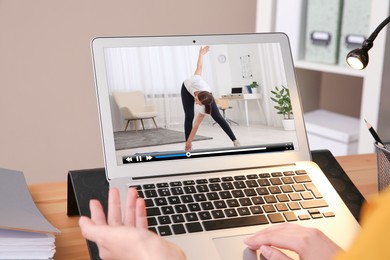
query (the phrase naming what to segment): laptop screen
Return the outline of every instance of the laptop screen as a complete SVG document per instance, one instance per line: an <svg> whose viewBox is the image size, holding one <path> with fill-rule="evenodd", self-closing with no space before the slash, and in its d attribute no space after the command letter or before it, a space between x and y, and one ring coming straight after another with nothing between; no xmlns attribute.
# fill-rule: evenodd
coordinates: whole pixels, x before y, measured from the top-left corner
<svg viewBox="0 0 390 260"><path fill-rule="evenodd" d="M245 34L241 35L213 35L189 36L95 38L92 44L102 135L108 178L154 176L160 174L177 174L261 166L280 163L283 158L285 163L310 159L294 71L287 37L282 34ZM274 101L276 88L286 94L288 89L294 115L293 126L286 130L283 126L283 116L278 108L283 105ZM211 93L213 98L211 115L205 112L205 106L197 104L196 100L200 91L204 89ZM257 91L232 99L226 96L233 90L249 87L253 81L258 83ZM218 105L222 99L227 106L223 109ZM198 123L197 119L201 121L197 130L193 130ZM185 141L191 138L190 147ZM201 73L197 70L201 61ZM200 87L196 84L208 86Z"/></svg>

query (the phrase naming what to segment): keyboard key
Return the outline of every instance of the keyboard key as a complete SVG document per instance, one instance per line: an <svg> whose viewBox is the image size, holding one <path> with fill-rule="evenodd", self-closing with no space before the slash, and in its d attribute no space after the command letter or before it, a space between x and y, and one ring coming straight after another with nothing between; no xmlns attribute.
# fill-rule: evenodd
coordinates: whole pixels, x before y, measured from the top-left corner
<svg viewBox="0 0 390 260"><path fill-rule="evenodd" d="M237 199L230 199L226 201L227 205L232 208L232 207L236 207L240 206L240 205Z"/></svg>
<svg viewBox="0 0 390 260"><path fill-rule="evenodd" d="M177 215L172 215L171 218L173 222L174 223L181 223L185 221L184 218L185 217L181 214L175 214Z"/></svg>
<svg viewBox="0 0 390 260"><path fill-rule="evenodd" d="M214 206L217 210L218 209L226 208L227 206L225 202L226 201L220 200L216 201L214 201Z"/></svg>
<svg viewBox="0 0 390 260"><path fill-rule="evenodd" d="M269 222L265 216L263 215L257 215L255 216L251 216L239 218L232 218L217 220L212 220L203 222L203 227L204 225L205 230L209 231L212 230L216 230L229 228L233 228L249 226L264 224L268 224Z"/></svg>
<svg viewBox="0 0 390 260"><path fill-rule="evenodd" d="M319 191L318 191L317 187L315 187L314 183L306 183L305 185L307 190L311 191L313 194L315 198L320 199L318 198L323 198L323 197Z"/></svg>
<svg viewBox="0 0 390 260"><path fill-rule="evenodd" d="M250 210L252 213L253 214L259 214L263 213L263 211L261 207L259 206L252 206L251 205Z"/></svg>
<svg viewBox="0 0 390 260"><path fill-rule="evenodd" d="M300 204L304 209L314 208L327 207L328 205L325 200L321 199L317 200L313 200L301 201Z"/></svg>
<svg viewBox="0 0 390 260"><path fill-rule="evenodd" d="M259 186L257 181L252 179L250 180L245 181L246 186L250 188L254 188Z"/></svg>
<svg viewBox="0 0 390 260"><path fill-rule="evenodd" d="M298 170L294 172L298 175L300 175L306 174L308 173L304 170Z"/></svg>
<svg viewBox="0 0 390 260"><path fill-rule="evenodd" d="M298 219L295 214L296 213L289 211L291 212L284 212L283 214L287 221L291 222L292 221L297 221Z"/></svg>
<svg viewBox="0 0 390 260"><path fill-rule="evenodd" d="M277 194L282 193L279 187L277 186L272 186L268 188L271 194Z"/></svg>
<svg viewBox="0 0 390 260"><path fill-rule="evenodd" d="M282 185L283 184L280 178L271 178L270 181L273 185Z"/></svg>
<svg viewBox="0 0 390 260"><path fill-rule="evenodd" d="M234 190L232 191L231 192L233 197L236 198L244 197L245 196L243 192L244 191L238 190Z"/></svg>
<svg viewBox="0 0 390 260"><path fill-rule="evenodd" d="M203 210L209 210L214 209L214 207L212 203L210 202L203 202L202 201L201 206Z"/></svg>
<svg viewBox="0 0 390 260"><path fill-rule="evenodd" d="M155 187L155 185L153 184L144 184L143 187L143 189L154 189Z"/></svg>
<svg viewBox="0 0 390 260"><path fill-rule="evenodd" d="M283 175L283 173L281 172L275 172L271 173L271 176L274 177L282 177Z"/></svg>
<svg viewBox="0 0 390 260"><path fill-rule="evenodd" d="M276 203L277 201L275 196L273 195L266 195L268 196L264 196L264 199L266 203Z"/></svg>
<svg viewBox="0 0 390 260"><path fill-rule="evenodd" d="M195 201L198 202L206 201L207 200L205 195L203 194L194 194L193 196Z"/></svg>
<svg viewBox="0 0 390 260"><path fill-rule="evenodd" d="M292 210L297 210L301 209L301 208L298 202L289 202L287 203L288 207Z"/></svg>
<svg viewBox="0 0 390 260"><path fill-rule="evenodd" d="M232 196L230 192L228 191L222 191L218 193L220 198L223 199L228 199L232 198Z"/></svg>
<svg viewBox="0 0 390 260"><path fill-rule="evenodd" d="M184 194L182 187L174 187L170 189L172 190L171 191L172 195L180 195Z"/></svg>
<svg viewBox="0 0 390 260"><path fill-rule="evenodd" d="M171 224L171 220L170 220L169 216L160 216L159 215L158 220L160 224L160 225Z"/></svg>
<svg viewBox="0 0 390 260"><path fill-rule="evenodd" d="M161 236L165 236L172 235L172 232L169 226L161 226L157 228L159 232L159 233Z"/></svg>
<svg viewBox="0 0 390 260"><path fill-rule="evenodd" d="M218 218L223 218L224 216L223 212L221 211L223 210L215 210L211 211L212 216L217 219Z"/></svg>
<svg viewBox="0 0 390 260"><path fill-rule="evenodd" d="M210 213L207 211L201 211L203 212L199 212L198 215L201 220L207 220L212 218Z"/></svg>
<svg viewBox="0 0 390 260"><path fill-rule="evenodd" d="M141 185L130 185L129 188L133 188L137 190L141 190L142 189Z"/></svg>
<svg viewBox="0 0 390 260"><path fill-rule="evenodd" d="M176 181L174 182L170 182L170 186L173 187L177 187L182 186L182 183L180 181Z"/></svg>
<svg viewBox="0 0 390 260"><path fill-rule="evenodd" d="M297 217L301 220L306 220L311 219L309 214L302 214Z"/></svg>
<svg viewBox="0 0 390 260"><path fill-rule="evenodd" d="M190 212L194 212L202 210L201 209L200 205L197 203L191 203L187 205L188 208Z"/></svg>
<svg viewBox="0 0 390 260"><path fill-rule="evenodd" d="M178 196L170 196L172 197L168 197L169 204L173 204L172 205L181 203L181 202Z"/></svg>
<svg viewBox="0 0 390 260"><path fill-rule="evenodd" d="M300 176L295 176L293 177L296 183L300 183L311 182L311 180L309 176L307 175L298 175Z"/></svg>
<svg viewBox="0 0 390 260"><path fill-rule="evenodd" d="M221 180L225 182L232 181L233 181L233 177L229 176L227 177L222 177Z"/></svg>
<svg viewBox="0 0 390 260"><path fill-rule="evenodd" d="M186 213L185 215L185 219L189 222L197 221L198 219L197 215L195 214L197 213Z"/></svg>
<svg viewBox="0 0 390 260"><path fill-rule="evenodd" d="M250 174L245 177L249 180L256 179L258 178L258 175L256 174Z"/></svg>
<svg viewBox="0 0 390 260"><path fill-rule="evenodd" d="M276 212L276 211L273 205L263 205L262 208L263 206L263 211L267 213L269 213Z"/></svg>
<svg viewBox="0 0 390 260"><path fill-rule="evenodd" d="M241 189L246 188L246 186L244 182L245 181L236 181L234 182L233 183L234 187L237 189Z"/></svg>
<svg viewBox="0 0 390 260"><path fill-rule="evenodd" d="M176 213L181 213L188 212L186 205L182 204L178 204L180 205L176 205L174 206Z"/></svg>
<svg viewBox="0 0 390 260"><path fill-rule="evenodd" d="M258 177L263 178L269 178L272 176L268 173L262 173L258 175L260 176Z"/></svg>
<svg viewBox="0 0 390 260"><path fill-rule="evenodd" d="M158 196L156 190L144 190L144 194L146 198L153 198Z"/></svg>
<svg viewBox="0 0 390 260"><path fill-rule="evenodd" d="M239 207L241 208L237 208L237 211L240 216L243 216L250 215L250 212L248 208L246 207Z"/></svg>
<svg viewBox="0 0 390 260"><path fill-rule="evenodd" d="M147 220L149 228L151 226L153 226L157 225L157 221L155 217L148 217Z"/></svg>
<svg viewBox="0 0 390 260"><path fill-rule="evenodd" d="M195 186L184 186L184 188L183 188L185 193L188 194L192 194L197 192Z"/></svg>
<svg viewBox="0 0 390 260"><path fill-rule="evenodd" d="M325 212L323 213L324 217L335 217L335 213L331 212Z"/></svg>
<svg viewBox="0 0 390 260"><path fill-rule="evenodd" d="M210 200L218 200L220 199L218 193L214 192L210 192L206 194L206 197Z"/></svg>
<svg viewBox="0 0 390 260"><path fill-rule="evenodd" d="M152 199L145 199L144 202L145 200L145 205L146 207L150 207L154 206L154 203Z"/></svg>
<svg viewBox="0 0 390 260"><path fill-rule="evenodd" d="M219 183L212 183L208 185L210 186L209 187L210 191L221 191L222 189Z"/></svg>
<svg viewBox="0 0 390 260"><path fill-rule="evenodd" d="M157 198L155 199L155 203L158 207L159 206L167 205L167 201L166 198L162 197L161 198Z"/></svg>
<svg viewBox="0 0 390 260"><path fill-rule="evenodd" d="M232 183L230 182L224 182L226 183L221 183L221 186L223 190L230 190L234 189L234 187Z"/></svg>
<svg viewBox="0 0 390 260"><path fill-rule="evenodd" d="M268 179L259 179L258 182L260 185L261 186L270 186L270 181L269 183Z"/></svg>
<svg viewBox="0 0 390 260"><path fill-rule="evenodd" d="M291 201L297 201L301 200L301 196L297 193L291 193L287 195L289 196Z"/></svg>
<svg viewBox="0 0 390 260"><path fill-rule="evenodd" d="M203 229L199 222L192 222L194 223L189 223L185 224L187 229L189 233L199 232L203 231Z"/></svg>
<svg viewBox="0 0 390 260"><path fill-rule="evenodd" d="M298 192L305 191L306 190L305 187L301 184L294 184L292 185L294 189L294 190Z"/></svg>
<svg viewBox="0 0 390 260"><path fill-rule="evenodd" d="M226 216L227 217L234 217L238 216L238 215L237 211L233 208L228 208L230 209L225 209L224 212Z"/></svg>
<svg viewBox="0 0 390 260"><path fill-rule="evenodd" d="M157 229L154 227L149 227L148 229L153 232L157 234Z"/></svg>
<svg viewBox="0 0 390 260"><path fill-rule="evenodd" d="M285 175L283 176L291 176L296 174L292 171L286 171L282 173Z"/></svg>
<svg viewBox="0 0 390 260"><path fill-rule="evenodd" d="M169 189L167 188L161 188L163 189L158 189L157 191L160 197L161 196L170 196L171 194Z"/></svg>
<svg viewBox="0 0 390 260"><path fill-rule="evenodd" d="M182 203L189 203L194 202L193 197L190 195L183 195L179 198L181 198Z"/></svg>
<svg viewBox="0 0 390 260"><path fill-rule="evenodd" d="M241 198L240 200L239 198L240 205L243 206L248 206L252 205L252 201L248 198Z"/></svg>
<svg viewBox="0 0 390 260"><path fill-rule="evenodd" d="M279 202L285 202L289 201L289 197L285 194L277 194L276 196Z"/></svg>
<svg viewBox="0 0 390 260"><path fill-rule="evenodd" d="M188 181L183 181L183 184L186 185L195 185L195 181L193 180L186 180Z"/></svg>
<svg viewBox="0 0 390 260"><path fill-rule="evenodd" d="M265 202L263 198L261 197L252 197L251 199L253 203L253 204L257 205L261 204L265 204Z"/></svg>
<svg viewBox="0 0 390 260"><path fill-rule="evenodd" d="M314 199L312 198L314 198L313 194L309 191L305 191L307 192L302 192L301 195L304 200Z"/></svg>
<svg viewBox="0 0 390 260"><path fill-rule="evenodd" d="M291 177L282 177L281 180L282 180L284 184L293 184L294 182L293 178Z"/></svg>
<svg viewBox="0 0 390 260"><path fill-rule="evenodd" d="M290 185L284 185L280 186L281 189L284 193L288 193L293 192L292 186Z"/></svg>
<svg viewBox="0 0 390 260"><path fill-rule="evenodd" d="M177 234L182 234L186 233L185 229L183 224L174 224L173 226L172 224L172 229L174 234L179 235Z"/></svg>
<svg viewBox="0 0 390 260"><path fill-rule="evenodd" d="M256 190L259 196L260 195L268 195L269 193L268 189L266 188L257 188Z"/></svg>
<svg viewBox="0 0 390 260"><path fill-rule="evenodd" d="M159 183L155 186L157 186L157 188L164 188L169 187L169 184L167 183Z"/></svg>
<svg viewBox="0 0 390 260"><path fill-rule="evenodd" d="M257 194L255 190L256 189L245 189L243 190L246 196L249 197L256 196Z"/></svg>
<svg viewBox="0 0 390 260"><path fill-rule="evenodd" d="M146 209L147 215L148 217L152 216L156 216L161 215L160 209L157 207L150 207L152 208L148 208Z"/></svg>
<svg viewBox="0 0 390 260"><path fill-rule="evenodd" d="M276 204L275 205L276 208L279 212L284 211L288 211L288 208L286 204L284 203L278 203Z"/></svg>
<svg viewBox="0 0 390 260"><path fill-rule="evenodd" d="M164 206L166 207L161 207L161 210L164 215L166 215L173 214L174 212L174 210L172 206Z"/></svg>
<svg viewBox="0 0 390 260"><path fill-rule="evenodd" d="M272 213L274 214L269 214L267 215L269 219L271 222L272 223L278 223L285 222L285 221L282 214L280 213Z"/></svg>
<svg viewBox="0 0 390 260"><path fill-rule="evenodd" d="M244 180L247 178L243 175L238 175L240 176L234 176L234 180Z"/></svg>
<svg viewBox="0 0 390 260"><path fill-rule="evenodd" d="M200 179L196 180L196 183L199 184L207 184L208 182L208 180L206 179Z"/></svg>
<svg viewBox="0 0 390 260"><path fill-rule="evenodd" d="M198 192L209 192L209 189L207 185L201 184L203 185L197 185L196 188Z"/></svg>
<svg viewBox="0 0 390 260"><path fill-rule="evenodd" d="M221 182L221 179L219 178L210 178L209 181L210 183L214 183Z"/></svg>

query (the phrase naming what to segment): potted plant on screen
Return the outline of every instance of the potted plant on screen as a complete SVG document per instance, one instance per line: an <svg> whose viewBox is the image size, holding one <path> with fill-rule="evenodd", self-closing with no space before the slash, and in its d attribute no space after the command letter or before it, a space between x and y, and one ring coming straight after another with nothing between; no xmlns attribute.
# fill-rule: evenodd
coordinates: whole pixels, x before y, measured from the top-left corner
<svg viewBox="0 0 390 260"><path fill-rule="evenodd" d="M258 88L259 84L255 81L254 81L248 86L250 86L252 93L258 93Z"/></svg>
<svg viewBox="0 0 390 260"><path fill-rule="evenodd" d="M293 114L290 96L289 91L289 89L283 86L280 88L276 86L274 90L270 90L273 95L272 97L271 95L271 100L277 104L273 107L278 111L277 114L283 115L283 118L282 123L285 130L295 130L295 127L293 118Z"/></svg>

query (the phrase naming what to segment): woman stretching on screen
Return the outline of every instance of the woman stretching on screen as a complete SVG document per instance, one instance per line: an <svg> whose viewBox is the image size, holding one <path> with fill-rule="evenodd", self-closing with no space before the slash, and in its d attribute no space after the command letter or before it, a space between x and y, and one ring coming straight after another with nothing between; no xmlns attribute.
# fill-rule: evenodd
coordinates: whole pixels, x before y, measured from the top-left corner
<svg viewBox="0 0 390 260"><path fill-rule="evenodd" d="M190 78L184 81L181 90L181 94L182 102L185 114L185 119L184 126L186 142L185 145L185 150L192 150L192 141L195 136L198 129L206 114L209 114L221 127L233 142L234 146L239 146L239 143L229 125L220 113L214 101L214 99L211 93L211 89L207 82L202 79L203 56L209 51L209 46L205 46L200 48L195 74ZM197 116L193 124L194 114L194 104L202 106L203 110Z"/></svg>

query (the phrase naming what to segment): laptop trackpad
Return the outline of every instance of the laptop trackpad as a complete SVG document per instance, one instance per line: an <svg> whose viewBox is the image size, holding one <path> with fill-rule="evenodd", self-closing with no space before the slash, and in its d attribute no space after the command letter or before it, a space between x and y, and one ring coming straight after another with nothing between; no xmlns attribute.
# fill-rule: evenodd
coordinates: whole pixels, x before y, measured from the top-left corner
<svg viewBox="0 0 390 260"><path fill-rule="evenodd" d="M261 258L257 256L258 253L249 249L243 241L249 235L238 235L240 236L222 237L218 238L214 238L213 241L216 246L218 252L220 256L220 259L227 260L260 260Z"/></svg>

